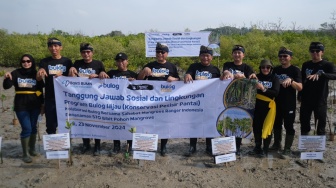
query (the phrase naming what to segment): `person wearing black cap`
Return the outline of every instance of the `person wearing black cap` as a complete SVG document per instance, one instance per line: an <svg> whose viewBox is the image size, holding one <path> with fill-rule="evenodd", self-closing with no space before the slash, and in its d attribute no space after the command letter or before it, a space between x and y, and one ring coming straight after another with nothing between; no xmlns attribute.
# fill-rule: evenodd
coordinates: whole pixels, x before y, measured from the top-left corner
<svg viewBox="0 0 336 188"><path fill-rule="evenodd" d="M252 67L243 62L243 60L245 56L245 48L241 45L234 45L232 49L232 57L234 61L232 62L225 62L223 66L223 73L220 78L221 80L228 79L253 78L257 78L254 72L253 71ZM236 145L236 153L239 157L240 153L240 147L242 142L242 138L238 137L235 137Z"/></svg>
<svg viewBox="0 0 336 188"><path fill-rule="evenodd" d="M178 74L177 67L173 64L167 61L167 57L169 52L169 49L167 45L159 43L157 43L156 48L156 61L146 64L143 69L139 72L138 76L138 80L146 80L146 79L150 80L167 81L169 82L181 80ZM161 147L160 151L162 156L165 156L167 151L166 149L166 145L168 141L168 139L161 139Z"/></svg>
<svg viewBox="0 0 336 188"><path fill-rule="evenodd" d="M20 59L20 68L17 69L11 72L6 72L4 76L3 87L4 89L8 89L13 86L15 87L14 110L17 116L21 126L22 130L20 135L21 139L21 143L23 151L23 161L26 163L31 163L32 161L31 156L37 156L35 149L36 138L37 132L37 122L39 114L43 114L43 85L44 85L42 81L36 81L36 67L34 59L30 54L24 54Z"/></svg>
<svg viewBox="0 0 336 188"><path fill-rule="evenodd" d="M205 80L215 78L219 78L220 76L220 70L215 66L211 64L211 62L213 58L213 50L210 48L202 45L200 48L200 52L199 56L200 60L200 63L194 63L190 65L184 77L184 83L189 83L194 81L192 80ZM186 156L190 156L194 154L196 151L197 138L190 138L190 145L189 150ZM211 138L206 138L206 152L210 155L212 155L212 151Z"/></svg>
<svg viewBox="0 0 336 188"><path fill-rule="evenodd" d="M63 48L60 40L56 38L50 38L47 43L49 52L51 53L51 57L48 57L41 60L39 64L39 69L36 75L36 80L39 81L45 79L45 106L46 128L47 126L46 132L49 134L56 134L57 126L58 126L57 117L55 97L53 77L62 76L68 76L69 70L72 66L71 60L65 57L61 56L61 52Z"/></svg>
<svg viewBox="0 0 336 188"><path fill-rule="evenodd" d="M106 70L105 69L103 64L101 61L95 60L93 58L93 47L88 43L81 43L80 46L80 52L83 59L75 61L74 66L70 68L69 72L69 76L76 77L86 77L90 79L94 78L98 78L99 73ZM83 145L82 152L83 154L91 149L90 142L90 138L83 138ZM100 154L100 139L95 139L95 145L93 155L96 156Z"/></svg>
<svg viewBox="0 0 336 188"><path fill-rule="evenodd" d="M336 80L336 70L334 64L323 59L322 58L325 48L323 44L319 42L311 42L309 47L309 51L311 56L311 60L306 62L302 64L302 70L301 68L303 88L301 92L299 92L298 97L299 101L301 101L300 113L301 131L301 135L308 135L311 129L310 122L312 112L314 112L314 118L318 121L316 131L315 129L317 135L325 135L325 131L327 111L327 98L329 93L328 88L328 84L329 80Z"/></svg>
<svg viewBox="0 0 336 188"><path fill-rule="evenodd" d="M98 76L102 79L106 78L117 79L127 79L130 81L132 81L136 79L138 74L130 70L128 70L128 58L127 54L121 52L117 54L115 58L116 64L118 68L115 70L111 70L106 73L105 72L101 72ZM112 151L111 150L110 155L115 155L119 153L121 148L121 144L120 140L114 140L113 143L114 143L114 147ZM131 155L132 145L132 140L127 140L128 150L128 151Z"/></svg>
<svg viewBox="0 0 336 188"><path fill-rule="evenodd" d="M261 60L259 68L260 72L256 76L258 81L256 85L257 91L255 107L254 115L253 120L253 130L255 141L255 147L250 154L256 154L263 157L268 155L268 150L271 139L271 134L274 122L276 110L276 107L274 99L279 93L280 84L279 80L272 72L273 66L270 60ZM260 148L263 143L263 149Z"/></svg>
<svg viewBox="0 0 336 188"><path fill-rule="evenodd" d="M291 154L291 148L295 135L294 124L296 108L296 91L302 91L302 83L301 72L299 68L291 64L293 52L288 49L284 47L281 47L278 53L279 61L282 64L274 68L273 72L278 78L280 82L280 88L278 96L275 98L276 104L276 118L274 124L273 132L274 136L274 142L270 150L274 150L276 151L281 150L282 130L282 123L284 125L286 132L284 149L280 157L284 159Z"/></svg>

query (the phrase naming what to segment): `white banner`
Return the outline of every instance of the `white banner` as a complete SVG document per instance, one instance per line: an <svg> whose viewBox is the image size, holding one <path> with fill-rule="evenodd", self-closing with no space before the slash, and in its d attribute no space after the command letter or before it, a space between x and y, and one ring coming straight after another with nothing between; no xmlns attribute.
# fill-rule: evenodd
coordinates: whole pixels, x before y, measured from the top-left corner
<svg viewBox="0 0 336 188"><path fill-rule="evenodd" d="M136 133L158 134L160 138L218 137L221 134L217 130L217 121L222 113L225 109L223 100L224 92L230 81L222 81L218 79L195 81L189 84L184 84L183 81L170 82L160 81L140 81L138 80L130 82L122 79L104 79L104 80L75 77L59 77L54 79L55 90L59 133L65 133L69 131L65 127L67 121L74 123L71 130L71 138L88 138L126 140L132 140L132 134L130 130L136 128Z"/></svg>
<svg viewBox="0 0 336 188"><path fill-rule="evenodd" d="M211 32L157 32L155 33L145 33L146 53L146 57L155 57L155 50L157 42L168 45L169 51L169 57L186 57L199 56L200 46L202 45L210 47L214 50L214 56L220 56L219 37L214 36L212 37L210 36Z"/></svg>

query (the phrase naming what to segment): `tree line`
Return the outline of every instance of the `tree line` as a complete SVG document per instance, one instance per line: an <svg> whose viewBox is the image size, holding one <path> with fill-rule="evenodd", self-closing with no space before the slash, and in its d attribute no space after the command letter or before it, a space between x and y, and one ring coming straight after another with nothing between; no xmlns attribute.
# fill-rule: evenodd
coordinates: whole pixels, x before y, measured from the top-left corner
<svg viewBox="0 0 336 188"><path fill-rule="evenodd" d="M22 54L27 53L32 54L37 62L46 57L50 56L46 43L48 38L53 37L59 38L62 41L63 47L62 55L71 59L74 61L81 58L79 51L79 44L83 42L87 42L92 44L94 48L94 59L103 61L107 70L116 68L114 61L115 55L120 52L124 52L128 54L129 58L129 70L139 71L144 65L154 59L145 57L145 33L133 34L125 36L120 32L114 31L107 35L96 36L92 37L76 34L72 35L66 32L55 30L49 34L23 34L13 33L9 34L6 30L0 28L0 66L15 67L19 67L19 59ZM293 57L292 64L301 67L302 63L310 59L308 48L311 41L321 41L325 46L324 58L335 63L336 57L336 44L335 35L328 30L311 31L307 30L295 31L291 30L281 31L264 30L256 28L243 28L243 32L234 29L230 27L223 27L215 29L205 29L208 31L217 32L216 35L219 39L220 43L220 56L213 59L213 64L217 66L221 69L224 62L232 61L231 50L233 45L239 44L244 46L246 50L244 62L252 66L257 71L259 63L262 59L270 59L275 65L279 65L277 54L280 47L283 46L293 51ZM183 74L189 66L191 64L198 61L198 57L172 57L168 60L179 67L179 71ZM229 29L233 32L223 31ZM323 26L328 27L328 24Z"/></svg>

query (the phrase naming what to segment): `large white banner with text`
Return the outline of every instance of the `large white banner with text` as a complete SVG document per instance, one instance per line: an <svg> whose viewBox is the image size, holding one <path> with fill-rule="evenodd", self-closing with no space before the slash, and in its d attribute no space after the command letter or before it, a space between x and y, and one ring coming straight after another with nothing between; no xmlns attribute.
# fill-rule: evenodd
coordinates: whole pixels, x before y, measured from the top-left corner
<svg viewBox="0 0 336 188"><path fill-rule="evenodd" d="M205 32L163 32L149 33L145 33L146 53L146 57L155 57L155 50L157 42L159 42L167 45L169 49L169 57L190 57L199 56L200 46L202 45L210 47L214 50L214 56L220 56L219 37L211 36L211 32Z"/></svg>
<svg viewBox="0 0 336 188"><path fill-rule="evenodd" d="M131 81L120 79L92 79L76 77L56 77L54 81L56 96L57 116L59 133L65 133L69 131L66 127L66 121L73 123L71 130L71 138L80 138L119 139L121 140L132 139L131 128L136 129L137 133L159 134L159 138L179 138L202 137L218 137L220 135L216 128L218 119L220 115L225 109L223 100L224 92L230 81L221 81L218 79L202 80L187 84L182 81L171 82L159 81Z"/></svg>

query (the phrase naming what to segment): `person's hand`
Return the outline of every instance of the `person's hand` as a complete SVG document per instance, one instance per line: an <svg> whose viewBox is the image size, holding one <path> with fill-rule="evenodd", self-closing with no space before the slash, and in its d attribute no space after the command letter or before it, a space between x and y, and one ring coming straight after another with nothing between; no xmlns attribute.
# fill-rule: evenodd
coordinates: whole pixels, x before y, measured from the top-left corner
<svg viewBox="0 0 336 188"><path fill-rule="evenodd" d="M110 78L106 72L103 71L99 73L99 78L102 79Z"/></svg>
<svg viewBox="0 0 336 188"><path fill-rule="evenodd" d="M319 77L319 74L315 74L307 76L307 79L312 81L316 81L314 80L318 81Z"/></svg>
<svg viewBox="0 0 336 188"><path fill-rule="evenodd" d="M177 79L177 78L170 76L167 78L168 83L169 82L176 81Z"/></svg>
<svg viewBox="0 0 336 188"><path fill-rule="evenodd" d="M233 75L234 79L237 79L246 78L244 74L235 74Z"/></svg>
<svg viewBox="0 0 336 188"><path fill-rule="evenodd" d="M131 77L127 79L130 81L134 81L136 79Z"/></svg>
<svg viewBox="0 0 336 188"><path fill-rule="evenodd" d="M232 78L234 78L232 73L226 70L223 72L223 75L221 75L220 80L234 79Z"/></svg>
<svg viewBox="0 0 336 188"><path fill-rule="evenodd" d="M48 77L47 73L44 68L40 68L37 73L37 79L38 81L43 79L44 77Z"/></svg>
<svg viewBox="0 0 336 188"><path fill-rule="evenodd" d="M5 79L10 78L8 79L12 80L12 76L10 72L6 72L4 76Z"/></svg>
<svg viewBox="0 0 336 188"><path fill-rule="evenodd" d="M90 74L89 77L89 79L96 78L100 77L96 74Z"/></svg>
<svg viewBox="0 0 336 188"><path fill-rule="evenodd" d="M78 75L77 69L75 67L71 67L69 70L69 76L70 76L74 77Z"/></svg>
<svg viewBox="0 0 336 188"><path fill-rule="evenodd" d="M184 81L184 83L188 83L193 82L192 76L189 74L185 74Z"/></svg>
<svg viewBox="0 0 336 188"><path fill-rule="evenodd" d="M257 77L255 73L252 73L249 77L249 79L257 79Z"/></svg>
<svg viewBox="0 0 336 188"><path fill-rule="evenodd" d="M265 89L265 88L261 83L257 82L256 87L256 88L261 90L264 91Z"/></svg>
<svg viewBox="0 0 336 188"><path fill-rule="evenodd" d="M290 78L286 78L286 79L282 81L281 85L285 88L289 87L289 85L290 87L292 83L292 79Z"/></svg>

